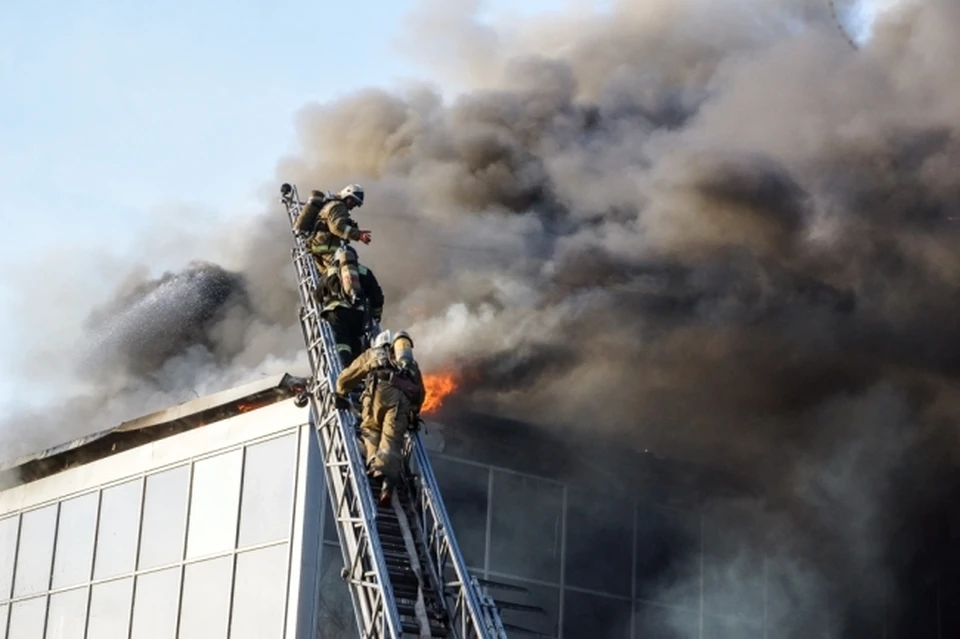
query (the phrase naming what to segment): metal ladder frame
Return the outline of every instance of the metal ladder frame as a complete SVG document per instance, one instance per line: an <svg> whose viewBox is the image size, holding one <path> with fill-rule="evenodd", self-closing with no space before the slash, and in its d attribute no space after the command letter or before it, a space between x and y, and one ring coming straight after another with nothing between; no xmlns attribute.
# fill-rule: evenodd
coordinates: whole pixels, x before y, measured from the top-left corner
<svg viewBox="0 0 960 639"><path fill-rule="evenodd" d="M299 317L313 377L309 386L310 422L318 434L332 508L344 561L343 576L348 583L361 639L400 639L402 630L397 606L375 522L377 514L358 441L356 417L350 409L338 410L334 403L336 380L342 368L332 330L320 315L320 309L313 295L320 280L313 258L301 241L295 240L292 256L296 272L301 308ZM441 497L439 488L419 432L414 432L409 439L410 455L416 466L416 502L411 504L417 516L416 525L430 563L428 568L444 587L444 602L448 610L451 632L460 639L508 639L496 604L467 570ZM283 185L281 201L287 209L291 229L303 206L296 185ZM444 577L448 565L454 571L454 581L445 582Z"/></svg>
<svg viewBox="0 0 960 639"><path fill-rule="evenodd" d="M470 574L459 548L452 525L444 507L439 487L431 466L426 448L418 431L410 439L410 457L415 465L417 502L414 506L418 516L416 523L429 551L431 568L438 582L444 584L445 597L452 625L461 639L506 639L507 635L495 602L481 587L476 578ZM445 578L449 566L453 571L453 580L447 582Z"/></svg>

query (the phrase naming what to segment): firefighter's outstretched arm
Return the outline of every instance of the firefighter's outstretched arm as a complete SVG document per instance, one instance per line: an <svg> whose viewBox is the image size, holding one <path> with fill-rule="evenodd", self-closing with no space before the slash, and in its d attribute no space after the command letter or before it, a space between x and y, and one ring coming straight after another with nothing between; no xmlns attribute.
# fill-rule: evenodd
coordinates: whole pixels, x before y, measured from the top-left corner
<svg viewBox="0 0 960 639"><path fill-rule="evenodd" d="M327 224L330 232L335 235L343 239L354 241L358 241L362 239L363 233L356 225L352 219L346 206L342 202L336 201L328 204L328 210L326 218Z"/></svg>
<svg viewBox="0 0 960 639"><path fill-rule="evenodd" d="M339 375L337 381L337 387L336 391L338 395L344 395L357 386L368 374L374 370L376 363L376 359L373 351L370 348L358 357L346 368Z"/></svg>

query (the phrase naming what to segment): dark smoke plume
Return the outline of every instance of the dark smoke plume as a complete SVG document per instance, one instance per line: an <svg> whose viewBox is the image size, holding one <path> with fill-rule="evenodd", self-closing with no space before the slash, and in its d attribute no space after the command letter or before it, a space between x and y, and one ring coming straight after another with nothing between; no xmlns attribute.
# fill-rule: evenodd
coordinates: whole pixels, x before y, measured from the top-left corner
<svg viewBox="0 0 960 639"><path fill-rule="evenodd" d="M739 472L765 491L768 507L755 528L736 531L735 552L714 567L736 582L756 580L757 548L770 554L784 575L769 614L784 616L819 610L829 600L834 620L853 637L862 622L907 611L913 603L901 580L912 552L921 545L920 523L938 517L939 500L953 489L950 468L957 451L960 283L960 87L953 71L960 48L960 14L949 0L909 4L880 18L872 39L855 52L838 34L825 2L688 0L624 2L607 14L573 13L495 28L478 23L463 3L432 3L412 23L413 50L445 65L436 74L469 86L451 101L427 86L394 93L368 88L331 104L308 104L296 120L302 151L280 163L268 197L286 180L307 188L335 188L354 180L366 186L369 201L356 216L375 236L360 258L376 271L387 293L386 325L411 329L425 368L459 367L471 400L491 412L527 419L562 432L590 429L620 446ZM275 202L232 255L233 273L209 266L119 291L119 302L96 314L109 384L90 392L130 411L196 389L226 385L240 376L302 365L286 222ZM44 438L63 439L51 424Z"/></svg>
<svg viewBox="0 0 960 639"><path fill-rule="evenodd" d="M147 376L162 367L165 362L197 346L217 354L215 329L231 311L247 314L249 310L242 277L211 264L196 264L179 273L165 273L158 279L138 284L130 292L118 291L119 297L92 312L87 323L87 330L96 337L90 358L83 363L93 373L118 370L138 376Z"/></svg>

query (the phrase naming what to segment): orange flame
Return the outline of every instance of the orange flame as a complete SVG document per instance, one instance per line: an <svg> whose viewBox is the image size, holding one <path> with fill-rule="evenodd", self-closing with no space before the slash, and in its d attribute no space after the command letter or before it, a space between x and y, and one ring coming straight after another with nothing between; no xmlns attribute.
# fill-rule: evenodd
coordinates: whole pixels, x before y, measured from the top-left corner
<svg viewBox="0 0 960 639"><path fill-rule="evenodd" d="M447 372L435 374L427 374L423 376L424 385L426 390L425 400L420 413L424 414L433 412L441 407L445 398L458 388L459 382L457 378L453 373Z"/></svg>
<svg viewBox="0 0 960 639"><path fill-rule="evenodd" d="M267 399L261 399L263 400L248 402L241 402L236 404L236 408L239 413L244 413L249 412L253 410L261 408L269 403Z"/></svg>

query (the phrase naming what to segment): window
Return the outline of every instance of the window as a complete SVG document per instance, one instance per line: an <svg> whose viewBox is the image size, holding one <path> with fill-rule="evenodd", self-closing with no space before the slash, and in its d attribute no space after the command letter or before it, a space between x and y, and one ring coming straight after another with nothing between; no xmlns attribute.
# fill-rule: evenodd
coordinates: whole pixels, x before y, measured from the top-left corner
<svg viewBox="0 0 960 639"><path fill-rule="evenodd" d="M49 585L57 517L57 505L55 504L36 510L25 512L22 516L22 528L19 541L14 588L14 596L22 596L46 591Z"/></svg>
<svg viewBox="0 0 960 639"><path fill-rule="evenodd" d="M141 570L178 562L183 557L183 543L185 531L190 474L190 466L181 466L146 477L141 538L138 565Z"/></svg>
<svg viewBox="0 0 960 639"><path fill-rule="evenodd" d="M635 610L635 636L640 638L661 639L687 639L693 637L699 637L700 624L698 611L685 610L663 605L640 603Z"/></svg>
<svg viewBox="0 0 960 639"><path fill-rule="evenodd" d="M628 600L619 599L565 590L563 637L599 639L630 639L632 619L632 603Z"/></svg>
<svg viewBox="0 0 960 639"><path fill-rule="evenodd" d="M324 495L324 510L323 533L323 540L339 544L339 539L337 529L338 525L333 513L332 504L333 503L328 492L326 480L323 485Z"/></svg>
<svg viewBox="0 0 960 639"><path fill-rule="evenodd" d="M96 579L102 579L133 571L134 567L138 540L142 483L139 479L102 490L94 575Z"/></svg>
<svg viewBox="0 0 960 639"><path fill-rule="evenodd" d="M49 609L45 639L84 639L84 627L86 619L86 614L88 591L87 586L76 589L55 593L50 596Z"/></svg>
<svg viewBox="0 0 960 639"><path fill-rule="evenodd" d="M284 544L241 553L237 557L236 575L230 639L259 639L265 637L279 637L283 634L287 587L288 545Z"/></svg>
<svg viewBox="0 0 960 639"><path fill-rule="evenodd" d="M17 547L19 516L12 516L0 520L0 602L10 598ZM1 623L6 617L0 617Z"/></svg>
<svg viewBox="0 0 960 639"><path fill-rule="evenodd" d="M541 608L543 612L537 611L515 610L506 608L501 610L502 621L506 624L519 626L550 637L558 637L559 627L559 588L524 582L522 580L494 577L494 581L525 588L529 592L521 592L491 589L491 593L497 600L522 604L528 606L535 606ZM566 638L576 636L565 634Z"/></svg>
<svg viewBox="0 0 960 639"><path fill-rule="evenodd" d="M497 572L544 581L559 582L561 552L562 486L534 478L493 470L491 545L490 569Z"/></svg>
<svg viewBox="0 0 960 639"><path fill-rule="evenodd" d="M764 554L749 536L750 522L746 513L729 510L722 513L716 512L704 517L703 536L703 556L704 612L708 614L745 617L755 619L763 619L764 579Z"/></svg>
<svg viewBox="0 0 960 639"><path fill-rule="evenodd" d="M136 583L132 625L132 639L176 639L177 615L179 602L180 568L169 568L161 571L138 575Z"/></svg>
<svg viewBox="0 0 960 639"><path fill-rule="evenodd" d="M56 589L86 583L90 579L97 522L97 512L99 497L97 491L85 495L67 500L61 503L55 554L52 587Z"/></svg>
<svg viewBox="0 0 960 639"><path fill-rule="evenodd" d="M243 479L239 546L243 547L288 538L291 530L298 439L296 435L292 434L247 447Z"/></svg>
<svg viewBox="0 0 960 639"><path fill-rule="evenodd" d="M92 586L87 637L99 639L127 639L130 616L133 577L96 584Z"/></svg>
<svg viewBox="0 0 960 639"><path fill-rule="evenodd" d="M358 633L351 599L346 582L341 576L343 565L340 547L324 544L322 550L317 621L317 639L340 639L344 637L356 637Z"/></svg>
<svg viewBox="0 0 960 639"><path fill-rule="evenodd" d="M566 584L570 585L630 597L631 591L633 548L633 504L629 499L620 500L583 488L570 488L568 494L566 561Z"/></svg>
<svg viewBox="0 0 960 639"><path fill-rule="evenodd" d="M752 622L728 618L705 616L703 622L703 628L702 639L764 639L764 632L762 620Z"/></svg>
<svg viewBox="0 0 960 639"><path fill-rule="evenodd" d="M641 503L637 513L636 556L637 598L660 602L685 608L699 610L699 515L693 514Z"/></svg>
<svg viewBox="0 0 960 639"><path fill-rule="evenodd" d="M181 608L180 631L178 639L226 639L227 635L230 606L233 557L228 556L191 564L185 566Z"/></svg>
<svg viewBox="0 0 960 639"><path fill-rule="evenodd" d="M188 527L187 558L195 558L235 548L241 476L242 449L195 462Z"/></svg>
<svg viewBox="0 0 960 639"><path fill-rule="evenodd" d="M443 495L443 499L462 553L468 566L483 569L485 564L488 494L490 469L466 464L443 458L435 458L431 462Z"/></svg>
<svg viewBox="0 0 960 639"><path fill-rule="evenodd" d="M46 610L46 595L35 598L19 601L10 605L10 613L8 639L35 639L43 636Z"/></svg>
<svg viewBox="0 0 960 639"><path fill-rule="evenodd" d="M769 636L786 639L799 639L805 637L823 636L829 626L831 607L835 604L830 598L831 592L809 587L816 579L818 572L815 567L801 560L786 556L779 556L768 559L766 574L766 614ZM945 636L952 636L949 632Z"/></svg>

